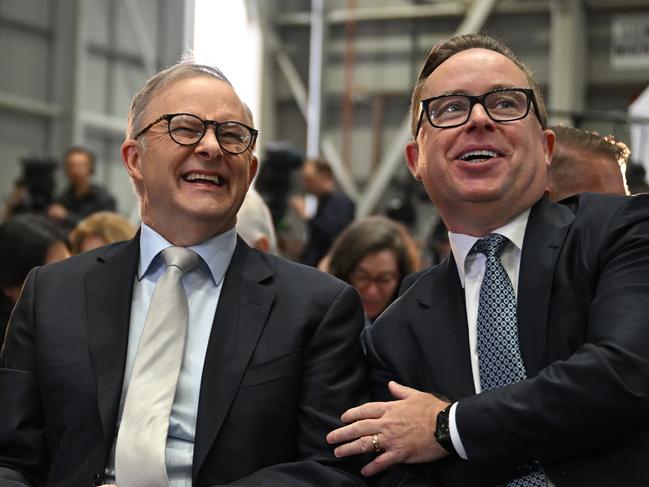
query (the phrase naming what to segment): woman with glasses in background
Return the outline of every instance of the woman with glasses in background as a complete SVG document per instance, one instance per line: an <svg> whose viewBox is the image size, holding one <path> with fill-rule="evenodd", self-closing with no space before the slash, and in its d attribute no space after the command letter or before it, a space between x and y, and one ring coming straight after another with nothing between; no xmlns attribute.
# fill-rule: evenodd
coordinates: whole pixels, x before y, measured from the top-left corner
<svg viewBox="0 0 649 487"><path fill-rule="evenodd" d="M383 216L371 216L358 221L347 227L335 241L324 266L329 273L349 283L359 291L363 304L367 326L371 324L396 297L402 280L405 276L420 269L420 253L415 242L404 226Z"/></svg>

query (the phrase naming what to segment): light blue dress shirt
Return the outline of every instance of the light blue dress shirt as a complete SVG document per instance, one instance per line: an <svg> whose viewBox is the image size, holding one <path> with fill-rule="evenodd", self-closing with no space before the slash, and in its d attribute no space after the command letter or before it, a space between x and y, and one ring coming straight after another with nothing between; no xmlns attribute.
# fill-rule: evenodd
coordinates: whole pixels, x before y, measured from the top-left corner
<svg viewBox="0 0 649 487"><path fill-rule="evenodd" d="M204 360L225 273L230 263L236 244L236 230L233 228L198 245L189 247L201 257L199 264L182 279L188 298L189 309L186 342L178 383L170 418L166 449L166 463L170 487L191 487L193 453L199 396ZM173 245L144 223L141 228L139 265L133 291L126 365L119 412L120 418L133 365L146 316L156 283L166 269L159 252ZM105 483L114 482L114 467L115 437L106 470Z"/></svg>

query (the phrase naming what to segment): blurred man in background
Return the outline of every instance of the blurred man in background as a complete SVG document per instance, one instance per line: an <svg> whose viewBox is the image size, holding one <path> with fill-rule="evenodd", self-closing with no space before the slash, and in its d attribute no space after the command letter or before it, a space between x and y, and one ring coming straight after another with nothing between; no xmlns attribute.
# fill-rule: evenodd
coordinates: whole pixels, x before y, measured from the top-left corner
<svg viewBox="0 0 649 487"><path fill-rule="evenodd" d="M68 180L68 186L64 191L48 209L48 216L72 228L82 219L95 212L102 211L116 211L116 203L114 197L103 187L93 182L92 178L96 159L94 153L85 147L77 146L69 148L64 157L64 167L66 176Z"/></svg>
<svg viewBox="0 0 649 487"><path fill-rule="evenodd" d="M290 202L292 207L299 217L306 221L308 229L305 247L302 253L301 261L307 265L316 266L327 253L336 237L340 234L345 227L353 221L355 208L354 202L342 191L337 186L333 172L328 162L322 158L306 159L303 165L301 175L302 186L307 193L307 197L294 196ZM308 195L314 195L316 200L309 200Z"/></svg>
<svg viewBox="0 0 649 487"><path fill-rule="evenodd" d="M551 200L558 201L570 196L584 192L595 192L608 194L629 195L624 175L630 151L624 143L616 141L612 136L603 137L596 133L574 128L558 125L549 128L556 134L556 142L548 172L547 190Z"/></svg>

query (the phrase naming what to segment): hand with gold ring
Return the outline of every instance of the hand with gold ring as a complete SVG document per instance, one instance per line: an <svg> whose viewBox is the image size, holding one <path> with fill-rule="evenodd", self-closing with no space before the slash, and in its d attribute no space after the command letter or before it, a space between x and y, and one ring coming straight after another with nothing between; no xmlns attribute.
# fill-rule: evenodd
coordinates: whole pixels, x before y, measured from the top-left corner
<svg viewBox="0 0 649 487"><path fill-rule="evenodd" d="M376 453L380 453L383 451L380 446L378 438L378 433L376 433L372 435L372 443L374 450Z"/></svg>
<svg viewBox="0 0 649 487"><path fill-rule="evenodd" d="M421 463L435 461L449 454L434 440L437 414L449 404L432 395L390 381L387 387L396 400L385 402L371 402L348 410L340 417L346 425L329 433L326 438L328 443L337 445L333 452L337 458L372 452L378 453L373 460L362 468L361 473L365 476L371 476L396 464L407 463Z"/></svg>

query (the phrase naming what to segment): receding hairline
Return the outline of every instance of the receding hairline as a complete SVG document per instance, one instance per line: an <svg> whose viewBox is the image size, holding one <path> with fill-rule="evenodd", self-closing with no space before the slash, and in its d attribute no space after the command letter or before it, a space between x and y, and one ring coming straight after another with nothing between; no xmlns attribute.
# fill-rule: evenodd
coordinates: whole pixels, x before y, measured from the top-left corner
<svg viewBox="0 0 649 487"><path fill-rule="evenodd" d="M145 117L151 117L152 115L148 112L150 107L157 98L175 88L178 84L191 81L198 79L204 79L222 83L224 85L229 88L237 101L239 110L245 124L254 127L251 115L247 109L245 103L230 83L207 75L195 74L197 75L180 77L172 80L155 90L144 107L142 112Z"/></svg>
<svg viewBox="0 0 649 487"><path fill-rule="evenodd" d="M179 82L202 78L223 82L230 88L241 106L241 111L246 124L254 128L254 121L246 104L241 98L228 78L217 67L184 61L159 72L147 81L140 91L133 97L128 118L127 138L133 138L147 123L144 119L153 100L166 91L175 84Z"/></svg>

